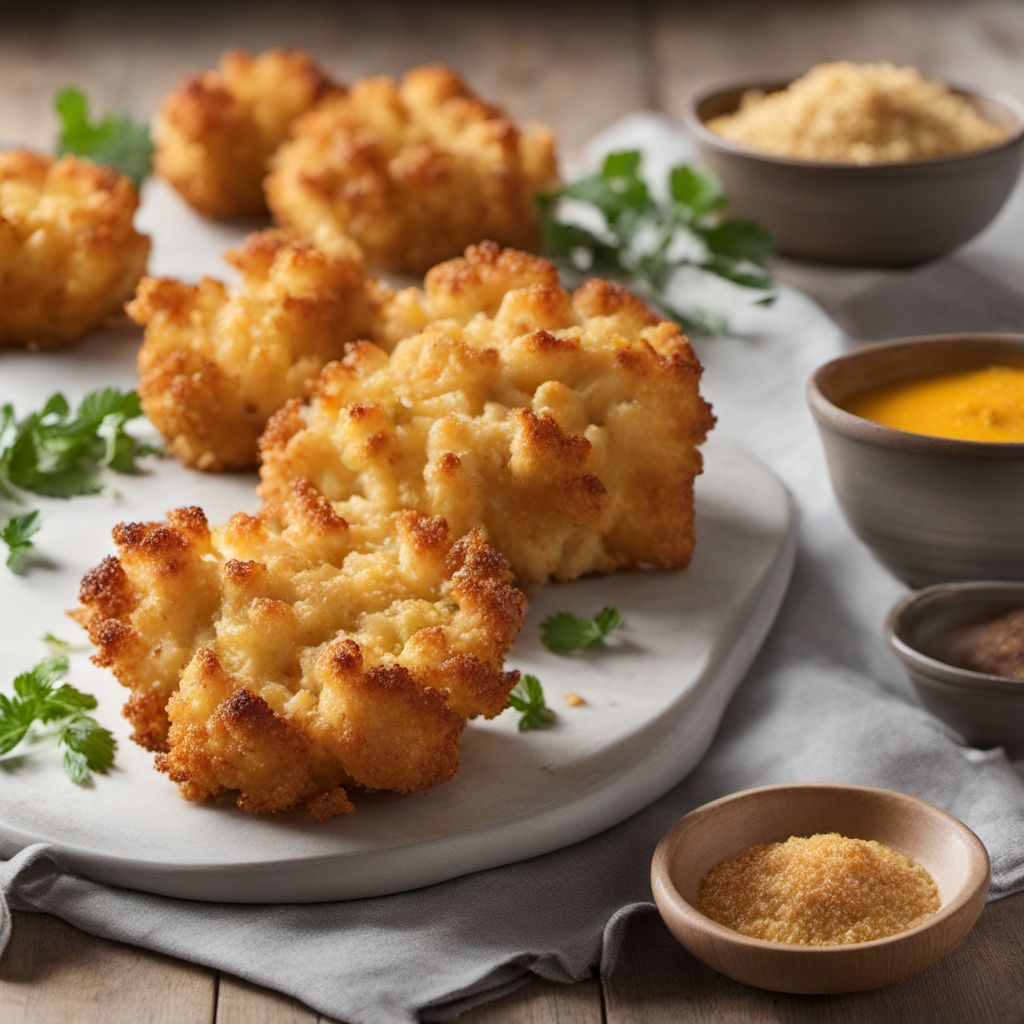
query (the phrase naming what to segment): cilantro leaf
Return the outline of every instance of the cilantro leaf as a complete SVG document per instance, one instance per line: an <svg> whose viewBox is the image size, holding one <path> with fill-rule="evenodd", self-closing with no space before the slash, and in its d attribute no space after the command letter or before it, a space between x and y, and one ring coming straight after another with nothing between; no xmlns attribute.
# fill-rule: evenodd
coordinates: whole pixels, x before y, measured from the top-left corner
<svg viewBox="0 0 1024 1024"><path fill-rule="evenodd" d="M58 155L73 154L110 167L131 179L138 189L150 172L154 148L148 125L135 123L128 115L113 113L93 123L89 121L89 101L79 89L67 88L56 94L55 106L61 122L57 146Z"/></svg>
<svg viewBox="0 0 1024 1024"><path fill-rule="evenodd" d="M43 702L50 696L55 682L67 673L69 666L68 657L63 654L55 654L44 659L31 669L18 675L14 680L13 687L16 696L26 701Z"/></svg>
<svg viewBox="0 0 1024 1024"><path fill-rule="evenodd" d="M46 632L43 637L43 642L54 654L86 651L90 649L88 645L78 645L57 636L50 632Z"/></svg>
<svg viewBox="0 0 1024 1024"><path fill-rule="evenodd" d="M582 648L601 646L607 636L622 626L625 620L621 613L615 607L605 606L592 618L586 618L567 612L558 612L544 620L541 626L541 636L543 642L552 652L563 655Z"/></svg>
<svg viewBox="0 0 1024 1024"><path fill-rule="evenodd" d="M670 192L676 203L694 219L698 219L714 210L724 208L728 202L719 182L713 175L701 172L688 165L678 165L670 170L669 177Z"/></svg>
<svg viewBox="0 0 1024 1024"><path fill-rule="evenodd" d="M63 394L53 393L40 410L19 419L9 403L0 408L0 498L15 501L19 490L59 498L98 493L103 487L103 472L108 468L124 474L138 471L138 459L160 450L139 441L126 430L127 424L142 415L137 393L108 387L86 395L73 413ZM26 553L39 526L38 511L10 517L0 534L10 550L7 564L16 572L27 568Z"/></svg>
<svg viewBox="0 0 1024 1024"><path fill-rule="evenodd" d="M555 715L547 706L541 683L537 677L526 673L509 694L509 705L522 714L518 724L519 731L529 731L548 727L553 724Z"/></svg>
<svg viewBox="0 0 1024 1024"><path fill-rule="evenodd" d="M113 762L117 742L111 733L85 712L96 708L96 698L79 690L64 680L69 670L69 663L66 654L57 654L44 659L32 668L18 675L13 683L14 697L0 693L0 754L9 753L22 742L36 723L54 726L52 735L63 752L64 771L72 782L80 784L86 780L91 772L105 772Z"/></svg>
<svg viewBox="0 0 1024 1024"><path fill-rule="evenodd" d="M31 512L12 516L8 519L0 533L0 537L9 549L5 564L16 574L23 574L28 570L29 558L28 553L33 546L32 538L40 528L39 518L41 513L37 510Z"/></svg>
<svg viewBox="0 0 1024 1024"><path fill-rule="evenodd" d="M745 219L731 219L707 230L705 236L710 251L724 264L731 260L746 260L760 265L774 249L774 237L754 221Z"/></svg>
<svg viewBox="0 0 1024 1024"><path fill-rule="evenodd" d="M113 763L116 747L116 741L111 732L87 715L77 715L64 720L58 731L58 744L64 748L63 764L66 775L74 784L80 784L88 778L90 772L105 773Z"/></svg>
<svg viewBox="0 0 1024 1024"><path fill-rule="evenodd" d="M17 701L13 701L5 695L0 695L0 754L7 753L20 743L27 733L34 719L31 706Z"/></svg>
<svg viewBox="0 0 1024 1024"><path fill-rule="evenodd" d="M623 626L625 622L624 615L617 609L610 606L605 606L599 611L594 620L601 632L602 639Z"/></svg>
<svg viewBox="0 0 1024 1024"><path fill-rule="evenodd" d="M693 334L724 334L729 321L719 312L690 306L682 307L669 297L671 276L679 268L692 267L759 294L754 304L768 304L774 297L772 277L764 265L774 246L772 236L753 221L723 215L729 202L716 176L684 164L672 168L668 177L668 200L658 201L651 193L642 174L642 156L639 150L608 153L599 171L539 197L541 237L548 255L576 273L601 273L622 279ZM591 208L585 225L572 218L571 209L573 203Z"/></svg>

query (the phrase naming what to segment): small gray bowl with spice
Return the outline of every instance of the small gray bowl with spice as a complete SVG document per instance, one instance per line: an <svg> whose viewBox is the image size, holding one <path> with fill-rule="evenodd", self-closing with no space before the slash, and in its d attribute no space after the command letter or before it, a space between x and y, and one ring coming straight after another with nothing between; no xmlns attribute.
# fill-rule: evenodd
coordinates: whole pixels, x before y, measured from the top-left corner
<svg viewBox="0 0 1024 1024"><path fill-rule="evenodd" d="M701 160L721 178L736 214L754 218L776 237L779 254L821 263L875 267L919 264L943 256L976 236L996 217L1014 188L1024 162L1024 109L1013 97L951 85L948 92L1004 132L1002 140L979 149L922 159L894 159L876 162L786 156L727 138L708 125L739 110L746 97L777 94L794 84L794 77L743 81L706 90L693 98L686 115L687 129L695 140ZM829 122L838 128L850 121L850 110L838 110ZM887 109L887 97L877 95L866 111Z"/></svg>
<svg viewBox="0 0 1024 1024"><path fill-rule="evenodd" d="M896 605L889 614L885 627L886 641L905 668L924 706L976 747L1002 746L1012 758L1024 756L1024 583L996 581L938 584L912 593Z"/></svg>

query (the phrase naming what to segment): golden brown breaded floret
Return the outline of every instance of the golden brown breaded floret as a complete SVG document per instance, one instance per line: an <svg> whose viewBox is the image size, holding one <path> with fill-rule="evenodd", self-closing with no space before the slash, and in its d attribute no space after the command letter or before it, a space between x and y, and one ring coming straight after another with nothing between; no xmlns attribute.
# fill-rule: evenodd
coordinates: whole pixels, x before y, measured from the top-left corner
<svg viewBox="0 0 1024 1024"><path fill-rule="evenodd" d="M305 383L329 361L341 356L347 342L372 337L386 344L392 334L409 333L414 326L397 326L404 299L366 274L357 248L349 240L333 240L329 250L286 237L282 232L270 230L250 235L242 246L227 253L226 259L242 273L241 285L231 292L220 282L206 277L197 285L170 279L144 278L127 310L137 323L146 325L144 342L138 354L139 392L146 415L167 438L171 451L185 463L203 470L247 468L256 464L258 438L268 417L288 399L302 394Z"/></svg>
<svg viewBox="0 0 1024 1024"><path fill-rule="evenodd" d="M339 514L356 522L369 513L407 508L445 517L455 534L480 525L521 581L529 584L645 565L680 568L688 563L694 546L693 484L702 467L699 446L714 420L699 392L700 363L676 324L657 320L640 300L618 284L593 279L571 294L560 286L554 266L538 257L486 244L469 248L465 257L436 267L426 276L424 305L437 317L424 331L399 342L390 354L368 342L352 345L344 359L326 366L306 403L291 401L272 418L262 441L261 493L273 514L298 478L312 481Z"/></svg>
<svg viewBox="0 0 1024 1024"><path fill-rule="evenodd" d="M327 98L296 123L292 138L276 152L266 184L267 203L278 222L308 235L325 223L357 240L371 266L397 272L419 273L438 261L458 255L466 246L483 238L529 249L539 244L535 194L553 187L557 178L552 131L534 125L519 130L502 111L480 100L449 67L429 66L409 70L399 82L384 76L363 79Z"/></svg>
<svg viewBox="0 0 1024 1024"><path fill-rule="evenodd" d="M333 88L330 80L307 53L274 48L255 56L233 50L223 54L217 69L185 78L163 101L155 123L156 156L154 169L195 209L207 217L227 218L257 215L265 211L262 184L271 155L288 135L294 122Z"/></svg>
<svg viewBox="0 0 1024 1024"><path fill-rule="evenodd" d="M138 194L131 180L110 169L69 155L58 159L24 150L0 152L0 347L40 348L67 345L93 330L118 311L144 272L150 246L149 238L137 232L132 221L138 205Z"/></svg>
<svg viewBox="0 0 1024 1024"><path fill-rule="evenodd" d="M453 543L445 521L409 512L368 517L350 527L308 483L296 482L283 504L281 525L240 513L212 531L199 508L178 509L165 522L119 525L113 533L118 552L83 578L79 616L99 650L95 662L110 667L132 694L125 709L140 744L161 752L156 764L194 801L235 791L239 806L250 811L277 811L305 805L319 819L351 810L345 786L407 792L443 783L458 770L458 740L468 717L495 715L503 709L518 673L503 672L503 660L523 622L525 598L512 584L508 564L473 530Z"/></svg>

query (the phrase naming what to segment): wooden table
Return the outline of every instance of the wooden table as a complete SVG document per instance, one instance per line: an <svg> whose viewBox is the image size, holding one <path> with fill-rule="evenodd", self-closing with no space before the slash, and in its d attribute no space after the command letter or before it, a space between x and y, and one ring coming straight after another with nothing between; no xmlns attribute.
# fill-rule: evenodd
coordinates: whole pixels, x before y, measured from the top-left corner
<svg viewBox="0 0 1024 1024"><path fill-rule="evenodd" d="M49 147L54 134L50 97L63 84L81 85L101 109L116 104L145 117L179 75L211 65L222 49L285 45L309 48L342 78L398 70L415 63L443 59L462 70L484 95L504 103L516 116L548 120L558 128L564 149L571 149L623 113L646 106L679 117L692 89L708 80L802 69L820 59L891 59L1024 95L1024 10L1018 0L829 3L787 2L624 3L613 9L599 3L403 3L387 0L355 6L292 0L264 10L206 3L97 10L93 4L43 11L27 4L6 12L0 40L0 140ZM466 1024L659 1024L663 1022L868 1021L997 1023L1024 1020L1024 894L989 906L970 938L941 963L918 977L880 992L825 999L782 996L742 987L710 971L678 949L653 914L632 925L620 968L609 977L564 987L536 981L503 1000L467 1014ZM0 966L0 1024L130 1024L312 1024L318 1016L294 1001L217 972L85 935L53 918L18 913L12 943Z"/></svg>

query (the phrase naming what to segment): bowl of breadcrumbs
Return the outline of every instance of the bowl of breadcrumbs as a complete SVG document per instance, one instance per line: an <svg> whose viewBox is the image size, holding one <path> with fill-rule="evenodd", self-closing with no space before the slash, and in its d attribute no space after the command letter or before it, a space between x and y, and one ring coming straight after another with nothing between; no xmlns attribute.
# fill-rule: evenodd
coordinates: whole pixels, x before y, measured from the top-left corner
<svg viewBox="0 0 1024 1024"><path fill-rule="evenodd" d="M940 257L975 237L995 218L1013 189L1024 161L1024 108L1013 98L958 87L909 67L841 62L817 65L795 79L741 83L706 91L691 101L687 121L704 162L720 176L736 212L756 219L775 234L779 254L817 262L865 266L913 265Z"/></svg>
<svg viewBox="0 0 1024 1024"><path fill-rule="evenodd" d="M968 933L980 913L990 886L990 864L984 845L966 825L921 799L893 791L853 785L810 784L773 786L744 791L707 804L682 818L660 842L651 865L654 900L669 930L687 950L713 968L745 984L783 992L819 994L875 989L916 974L942 957Z"/></svg>

